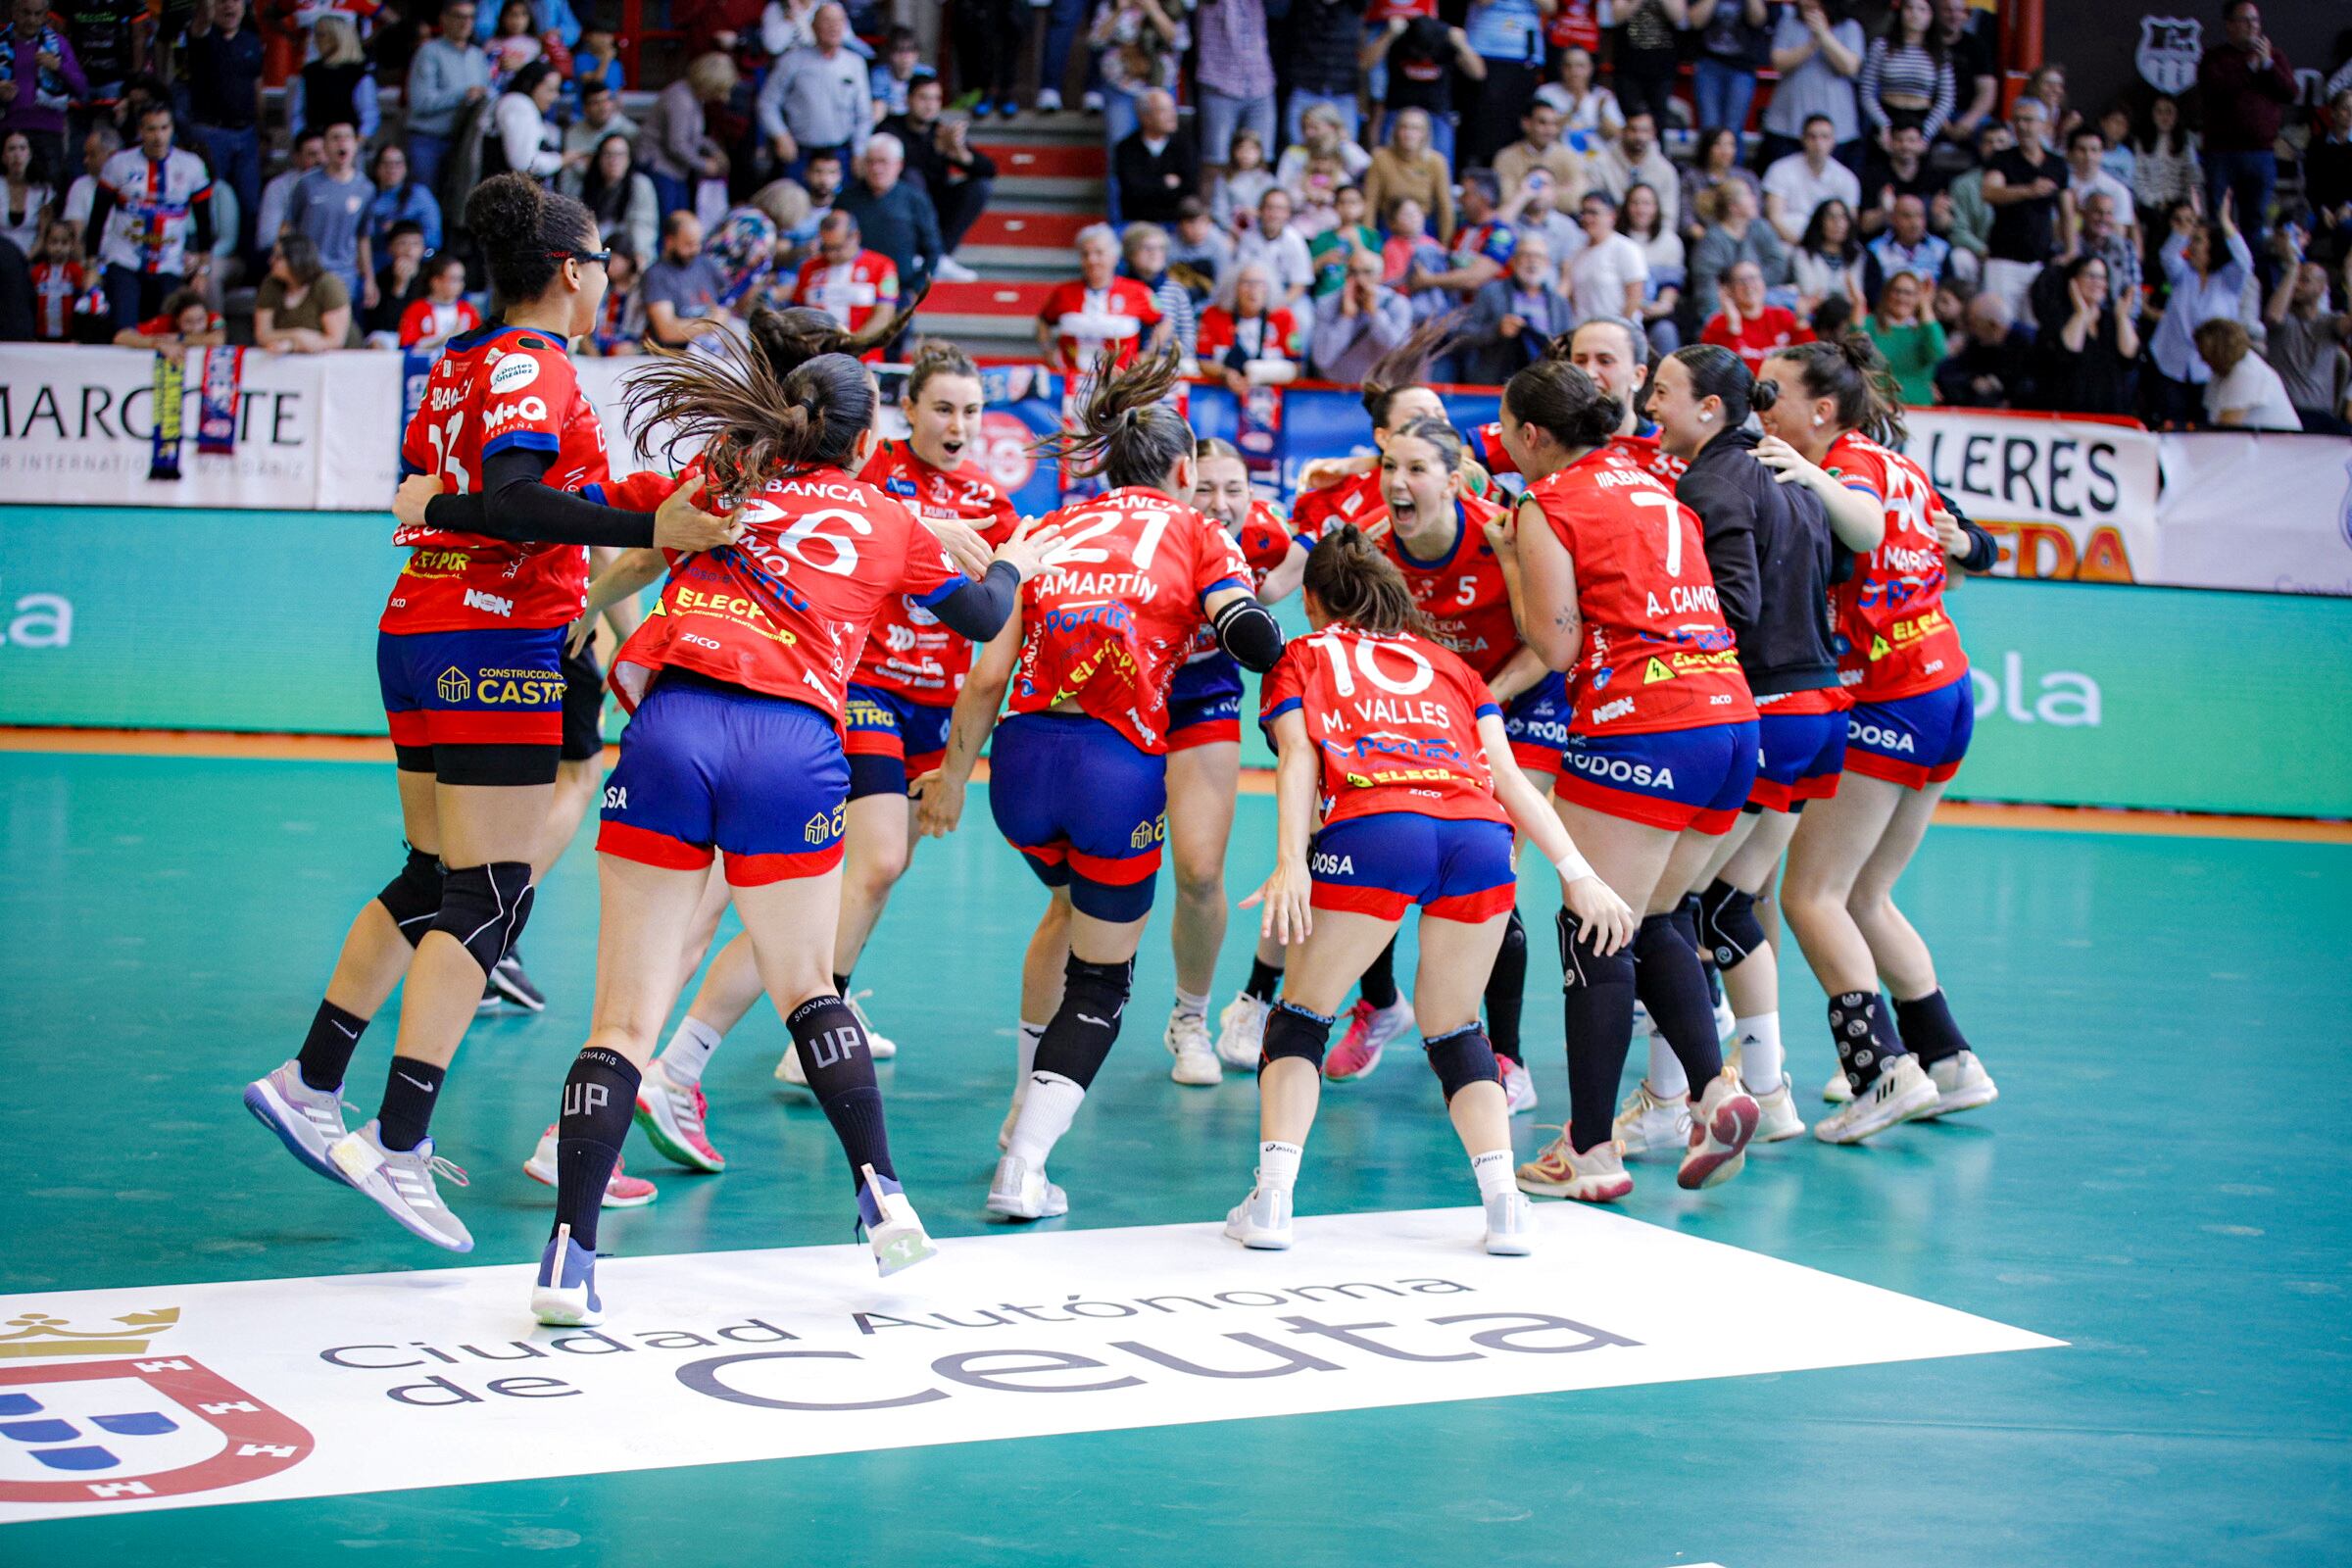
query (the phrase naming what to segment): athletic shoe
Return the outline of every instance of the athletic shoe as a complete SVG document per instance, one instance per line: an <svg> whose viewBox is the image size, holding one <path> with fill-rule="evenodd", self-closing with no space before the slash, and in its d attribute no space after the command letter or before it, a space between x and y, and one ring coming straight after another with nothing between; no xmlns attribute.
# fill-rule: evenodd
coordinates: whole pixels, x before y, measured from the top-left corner
<svg viewBox="0 0 2352 1568"><path fill-rule="evenodd" d="M461 1186L470 1185L463 1169L434 1153L434 1142L428 1137L407 1152L390 1151L381 1144L379 1122L372 1119L332 1146L328 1155L349 1183L380 1205L398 1223L413 1234L439 1247L462 1253L472 1250L473 1241L466 1226L442 1200L437 1191L436 1176L446 1176Z"/></svg>
<svg viewBox="0 0 2352 1568"><path fill-rule="evenodd" d="M873 994L869 989L857 992L844 998L867 1038L870 1057L877 1061L894 1058L899 1049L894 1041L882 1035L873 1026L861 1004L863 998Z"/></svg>
<svg viewBox="0 0 2352 1568"><path fill-rule="evenodd" d="M487 984L507 1003L536 1013L545 1010L546 999L524 970L517 954L510 952L488 970Z"/></svg>
<svg viewBox="0 0 2352 1568"><path fill-rule="evenodd" d="M1842 1067L1838 1067L1824 1085L1822 1095L1823 1102L1835 1104L1849 1104L1854 1098L1853 1088Z"/></svg>
<svg viewBox="0 0 2352 1568"><path fill-rule="evenodd" d="M290 1059L272 1072L247 1086L242 1096L245 1106L304 1166L338 1184L345 1184L345 1176L329 1157L331 1148L348 1135L338 1090L313 1090L302 1080L297 1061Z"/></svg>
<svg viewBox="0 0 2352 1568"><path fill-rule="evenodd" d="M1001 1125L997 1140L1001 1153L1008 1151L1013 1130L1017 1122L1021 1107L1021 1101L1015 1098Z"/></svg>
<svg viewBox="0 0 2352 1568"><path fill-rule="evenodd" d="M1498 1055L1496 1059L1501 1083L1505 1093L1508 1113L1515 1116L1533 1111L1539 1103L1537 1092L1531 1074L1524 1064L1511 1058Z"/></svg>
<svg viewBox="0 0 2352 1568"><path fill-rule="evenodd" d="M979 274L972 269L951 256L940 258L933 268L933 275L936 280L955 282L971 282L979 280Z"/></svg>
<svg viewBox="0 0 2352 1568"><path fill-rule="evenodd" d="M1350 1012L1348 1027L1339 1046L1331 1052L1325 1066L1325 1076L1333 1082L1351 1081L1369 1077L1377 1067L1386 1046L1414 1027L1415 1017L1410 1001L1400 994L1396 1004L1383 1009L1359 999Z"/></svg>
<svg viewBox="0 0 2352 1568"><path fill-rule="evenodd" d="M1680 1154L1689 1145L1691 1132L1691 1119L1688 1102L1680 1098L1669 1100L1655 1095L1644 1078L1621 1104L1611 1130L1624 1155L1670 1152Z"/></svg>
<svg viewBox="0 0 2352 1568"><path fill-rule="evenodd" d="M707 1096L699 1083L682 1087L657 1058L645 1068L635 1100L634 1120L656 1150L668 1159L690 1169L712 1174L724 1172L727 1162L707 1138Z"/></svg>
<svg viewBox="0 0 2352 1568"><path fill-rule="evenodd" d="M1677 1185L1692 1192L1718 1185L1736 1175L1744 1164L1745 1149L1757 1128L1761 1116L1757 1102L1741 1087L1735 1075L1722 1074L1707 1086L1692 1120L1688 1147L1677 1174Z"/></svg>
<svg viewBox="0 0 2352 1568"><path fill-rule="evenodd" d="M1581 1155L1574 1152L1565 1128L1534 1160L1517 1166L1516 1183L1522 1194L1563 1198L1592 1202L1614 1201L1631 1194L1635 1183L1624 1168L1621 1149L1611 1140Z"/></svg>
<svg viewBox="0 0 2352 1568"><path fill-rule="evenodd" d="M1032 1168L1025 1160L1007 1153L999 1162L986 1202L987 1210L1012 1219L1031 1220L1060 1216L1068 1211L1065 1192L1048 1181L1043 1166Z"/></svg>
<svg viewBox="0 0 2352 1568"><path fill-rule="evenodd" d="M1919 1115L1921 1119L1929 1119L1981 1107L1998 1100L1997 1086L1972 1051L1964 1049L1954 1055L1935 1062L1925 1070L1938 1092L1937 1104Z"/></svg>
<svg viewBox="0 0 2352 1568"><path fill-rule="evenodd" d="M498 1012L506 1005L506 999L504 994L486 978L482 994L476 1004L477 1015Z"/></svg>
<svg viewBox="0 0 2352 1568"><path fill-rule="evenodd" d="M1510 1191L1488 1197L1484 1201L1486 1229L1484 1248L1492 1255L1528 1256L1534 1250L1532 1206L1520 1192Z"/></svg>
<svg viewBox="0 0 2352 1568"><path fill-rule="evenodd" d="M1822 1142L1840 1145L1857 1144L1890 1127L1932 1111L1937 1101L1937 1088L1909 1053L1899 1056L1849 1103L1814 1124L1813 1135Z"/></svg>
<svg viewBox="0 0 2352 1568"><path fill-rule="evenodd" d="M1273 1189L1254 1184L1252 1190L1241 1204L1229 1211L1224 1229L1225 1236L1251 1250L1286 1250L1291 1247L1294 1235L1292 1193L1286 1189Z"/></svg>
<svg viewBox="0 0 2352 1568"><path fill-rule="evenodd" d="M600 1206L606 1208L632 1208L646 1206L658 1198L658 1188L651 1181L626 1175L623 1162L616 1160ZM557 1125L551 1124L543 1133L530 1157L523 1164L523 1173L544 1185L555 1187L558 1181L559 1141Z"/></svg>
<svg viewBox="0 0 2352 1568"><path fill-rule="evenodd" d="M772 1077L788 1085L805 1090L808 1088L808 1082L797 1049L797 1044L787 1046L774 1070Z"/></svg>
<svg viewBox="0 0 2352 1568"><path fill-rule="evenodd" d="M1055 89L1049 88L1040 90L1036 96L1033 106L1035 112L1041 114L1058 113L1062 111L1063 105L1061 94Z"/></svg>
<svg viewBox="0 0 2352 1568"><path fill-rule="evenodd" d="M863 1181L858 1194L860 1223L875 1256L879 1275L887 1277L936 1255L937 1250L897 1180L879 1175L870 1164L862 1167Z"/></svg>
<svg viewBox="0 0 2352 1568"><path fill-rule="evenodd" d="M1188 1086L1213 1086L1221 1083L1224 1071L1201 1015L1173 1010L1163 1031L1163 1042L1174 1058L1170 1076L1175 1083Z"/></svg>
<svg viewBox="0 0 2352 1568"><path fill-rule="evenodd" d="M1785 1072L1780 1087L1771 1093L1755 1097L1760 1112L1755 1137L1756 1141L1774 1143L1801 1136L1807 1128L1793 1108L1792 1079Z"/></svg>
<svg viewBox="0 0 2352 1568"><path fill-rule="evenodd" d="M1263 1034L1271 1004L1245 993L1236 996L1220 1015L1220 1031L1213 1048L1219 1059L1227 1067L1243 1070L1254 1070L1262 1056Z"/></svg>
<svg viewBox="0 0 2352 1568"><path fill-rule="evenodd" d="M1090 89L1083 94L1081 101L1082 111L1090 114L1102 114L1104 109L1105 101L1102 92Z"/></svg>
<svg viewBox="0 0 2352 1568"><path fill-rule="evenodd" d="M570 1226L563 1224L546 1244L535 1279L531 1304L534 1317L542 1325L554 1327L590 1327L602 1321L602 1304L594 1283L595 1253L571 1241Z"/></svg>

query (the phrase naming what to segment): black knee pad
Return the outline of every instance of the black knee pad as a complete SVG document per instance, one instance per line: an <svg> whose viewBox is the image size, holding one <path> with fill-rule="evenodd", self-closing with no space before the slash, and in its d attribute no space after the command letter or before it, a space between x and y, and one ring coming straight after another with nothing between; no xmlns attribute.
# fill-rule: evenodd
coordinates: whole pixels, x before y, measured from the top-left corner
<svg viewBox="0 0 2352 1568"><path fill-rule="evenodd" d="M1525 923L1515 906L1509 914L1495 963L1497 970L1512 962L1524 969L1528 945Z"/></svg>
<svg viewBox="0 0 2352 1568"><path fill-rule="evenodd" d="M1703 950L1711 954L1718 968L1729 970L1766 946L1766 937L1754 911L1755 897L1718 879L1700 895L1700 933Z"/></svg>
<svg viewBox="0 0 2352 1568"><path fill-rule="evenodd" d="M1425 1050L1430 1064L1440 1081L1447 1103L1464 1088L1479 1082L1500 1083L1497 1060L1487 1036L1474 1021L1445 1035L1425 1039Z"/></svg>
<svg viewBox="0 0 2352 1568"><path fill-rule="evenodd" d="M1320 1071L1335 1019L1308 1011L1286 1001L1277 1003L1268 1014L1262 1037L1260 1072L1272 1061L1286 1057L1297 1057L1306 1060Z"/></svg>
<svg viewBox="0 0 2352 1568"><path fill-rule="evenodd" d="M378 894L377 901L388 910L402 936L414 947L430 927L443 900L445 875L437 857L410 848L401 873Z"/></svg>
<svg viewBox="0 0 2352 1568"><path fill-rule="evenodd" d="M1071 955L1065 962L1064 990L1067 998L1083 1002L1100 1010L1103 1021L1115 1028L1131 992L1135 964L1132 958L1122 963L1108 964L1089 962Z"/></svg>
<svg viewBox="0 0 2352 1568"><path fill-rule="evenodd" d="M526 923L535 895L530 864L508 861L447 870L439 909L429 929L446 933L465 946L486 974L512 948Z"/></svg>
<svg viewBox="0 0 2352 1568"><path fill-rule="evenodd" d="M1634 984L1635 966L1631 943L1612 954L1601 955L1577 918L1563 907L1556 919L1564 990L1619 984L1630 987Z"/></svg>

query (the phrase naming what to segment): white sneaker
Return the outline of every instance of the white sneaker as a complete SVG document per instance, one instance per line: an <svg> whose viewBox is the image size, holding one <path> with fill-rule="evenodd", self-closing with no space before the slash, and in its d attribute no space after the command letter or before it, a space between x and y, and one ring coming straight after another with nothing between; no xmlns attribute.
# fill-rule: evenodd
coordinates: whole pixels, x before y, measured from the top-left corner
<svg viewBox="0 0 2352 1568"><path fill-rule="evenodd" d="M426 1137L411 1151L390 1151L380 1141L380 1122L372 1119L332 1146L327 1153L349 1184L379 1204L398 1223L417 1237L452 1251L470 1252L474 1244L466 1227L439 1197L435 1177L445 1176L462 1186L468 1185L464 1170L434 1153L434 1141Z"/></svg>
<svg viewBox="0 0 2352 1568"><path fill-rule="evenodd" d="M1163 1033L1163 1042L1175 1059L1169 1076L1175 1083L1188 1086L1213 1086L1222 1082L1222 1066L1201 1015L1173 1011Z"/></svg>
<svg viewBox="0 0 2352 1568"><path fill-rule="evenodd" d="M776 1080L799 1089L808 1090L808 1081L799 1055L796 1043L787 1046L772 1074Z"/></svg>
<svg viewBox="0 0 2352 1568"><path fill-rule="evenodd" d="M1843 1145L1858 1144L1888 1128L1931 1111L1937 1102L1936 1086L1919 1066L1915 1057L1907 1053L1900 1055L1852 1102L1815 1124L1813 1134L1821 1142Z"/></svg>
<svg viewBox="0 0 2352 1568"><path fill-rule="evenodd" d="M1841 1066L1833 1072L1831 1079L1826 1082L1822 1091L1822 1098L1826 1103L1842 1104L1851 1102L1854 1097L1850 1082Z"/></svg>
<svg viewBox="0 0 2352 1568"><path fill-rule="evenodd" d="M1539 1105L1538 1095L1530 1072L1523 1064L1507 1057L1497 1056L1497 1064L1509 1113L1514 1116L1531 1112Z"/></svg>
<svg viewBox="0 0 2352 1568"><path fill-rule="evenodd" d="M1935 1062L1926 1071L1938 1092L1937 1104L1921 1114L1920 1120L1978 1108L1990 1103L1998 1098L1997 1086L1972 1051L1963 1050L1954 1055Z"/></svg>
<svg viewBox="0 0 2352 1568"><path fill-rule="evenodd" d="M953 257L941 257L932 269L934 280L954 282L971 282L979 280L979 274L973 270Z"/></svg>
<svg viewBox="0 0 2352 1568"><path fill-rule="evenodd" d="M862 998L873 994L868 988L843 998L866 1035L870 1058L877 1061L894 1058L899 1049L893 1040L880 1034L861 1005Z"/></svg>
<svg viewBox="0 0 2352 1568"><path fill-rule="evenodd" d="M1039 91L1034 102L1034 111L1041 114L1061 112L1063 105L1062 97L1057 89L1048 88Z"/></svg>
<svg viewBox="0 0 2352 1568"><path fill-rule="evenodd" d="M1002 1123L998 1134L997 1143L1001 1153L1008 1151L1012 1133L1018 1119L1022 1102L1016 1096Z"/></svg>
<svg viewBox="0 0 2352 1568"><path fill-rule="evenodd" d="M629 1176L625 1171L625 1161L616 1160L600 1206L604 1208L634 1208L651 1204L659 1195L656 1184L642 1178ZM523 1164L524 1174L545 1186L556 1187L559 1179L559 1125L551 1124L544 1131L531 1155Z"/></svg>
<svg viewBox="0 0 2352 1568"><path fill-rule="evenodd" d="M1017 1220L1035 1220L1067 1214L1067 1203L1064 1192L1047 1180L1043 1166L1032 1168L1027 1161L1007 1153L1001 1158L985 1204L989 1211Z"/></svg>
<svg viewBox="0 0 2352 1568"><path fill-rule="evenodd" d="M1292 1194L1288 1189L1271 1189L1258 1184L1243 1201L1229 1212L1224 1229L1226 1236L1252 1250L1286 1250L1291 1247L1294 1235Z"/></svg>
<svg viewBox="0 0 2352 1568"><path fill-rule="evenodd" d="M1486 1230L1484 1246L1487 1252L1497 1255L1528 1256L1534 1250L1532 1206L1524 1195L1516 1191L1507 1191L1486 1199L1484 1204Z"/></svg>
<svg viewBox="0 0 2352 1568"><path fill-rule="evenodd" d="M1611 1131L1626 1155L1670 1152L1679 1157L1689 1146L1691 1130L1691 1118L1687 1101L1680 1098L1670 1100L1655 1096L1644 1078L1621 1104Z"/></svg>
<svg viewBox="0 0 2352 1568"><path fill-rule="evenodd" d="M918 1216L896 1180L878 1175L870 1164L862 1167L863 1180L858 1197L860 1219L877 1263L878 1274L885 1278L935 1255L938 1250L927 1235Z"/></svg>
<svg viewBox="0 0 2352 1568"><path fill-rule="evenodd" d="M1635 1185L1623 1165L1622 1152L1613 1139L1579 1156L1572 1149L1568 1132L1564 1127L1556 1138L1541 1152L1536 1159L1516 1167L1516 1185L1521 1192L1532 1196L1556 1197L1591 1202L1610 1202L1630 1195Z"/></svg>
<svg viewBox="0 0 2352 1568"><path fill-rule="evenodd" d="M1780 1087L1771 1093L1755 1096L1760 1114L1754 1141L1770 1143L1799 1137L1807 1128L1793 1108L1792 1079L1785 1072Z"/></svg>
<svg viewBox="0 0 2352 1568"><path fill-rule="evenodd" d="M1220 1030L1214 1048L1217 1056L1226 1066L1242 1070L1254 1070L1261 1058L1264 1028L1272 1004L1245 992L1236 996L1220 1015Z"/></svg>

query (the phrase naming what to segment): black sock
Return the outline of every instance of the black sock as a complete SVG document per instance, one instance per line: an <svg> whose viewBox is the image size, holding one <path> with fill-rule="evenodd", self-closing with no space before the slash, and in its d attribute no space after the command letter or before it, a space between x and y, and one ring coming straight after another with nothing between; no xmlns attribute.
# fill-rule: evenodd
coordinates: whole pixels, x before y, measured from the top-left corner
<svg viewBox="0 0 2352 1568"><path fill-rule="evenodd" d="M1564 1019L1571 1096L1570 1146L1581 1154L1611 1139L1620 1080L1632 1036L1635 996L1635 966L1628 949L1604 956L1597 952L1573 915L1562 909L1558 922L1563 964Z"/></svg>
<svg viewBox="0 0 2352 1568"><path fill-rule="evenodd" d="M1904 1048L1889 1028L1877 991L1838 994L1829 1000L1829 1019L1836 1047L1850 1087L1858 1095L1879 1077L1890 1060L1904 1054Z"/></svg>
<svg viewBox="0 0 2352 1568"><path fill-rule="evenodd" d="M1516 1062L1520 1056L1520 1037L1528 960L1526 928L1515 906L1512 910L1484 994L1488 1034L1494 1055Z"/></svg>
<svg viewBox="0 0 2352 1568"><path fill-rule="evenodd" d="M1358 988L1361 999L1380 1010L1394 1007L1399 998L1395 976L1396 942L1394 937L1362 974Z"/></svg>
<svg viewBox="0 0 2352 1568"><path fill-rule="evenodd" d="M1893 1008L1900 1035L1923 1066L1951 1057L1969 1047L1951 1014L1944 994L1938 989L1922 998L1907 1002L1896 999Z"/></svg>
<svg viewBox="0 0 2352 1568"><path fill-rule="evenodd" d="M1084 1089L1089 1088L1118 1037L1124 1006L1132 986L1133 959L1117 964L1092 963L1072 956L1065 962L1064 998L1038 1044L1033 1071L1060 1075Z"/></svg>
<svg viewBox="0 0 2352 1568"><path fill-rule="evenodd" d="M809 1088L834 1130L848 1161L854 1188L862 1182L862 1168L870 1164L878 1175L896 1179L888 1145L886 1125L867 1037L847 1002L838 996L813 998L798 1005L786 1019Z"/></svg>
<svg viewBox="0 0 2352 1568"><path fill-rule="evenodd" d="M402 1152L414 1149L428 1134L431 1118L448 1068L396 1054L392 1059L378 1117L380 1141L387 1150Z"/></svg>
<svg viewBox="0 0 2352 1568"><path fill-rule="evenodd" d="M835 973L831 977L836 993L845 998L849 995L849 991L852 975L845 973Z"/></svg>
<svg viewBox="0 0 2352 1568"><path fill-rule="evenodd" d="M1685 936L1676 913L1645 916L1638 929L1632 947L1637 994L1684 1068L1691 1098L1698 1098L1722 1071L1720 1043L1716 1036L1714 1014L1694 947Z"/></svg>
<svg viewBox="0 0 2352 1568"><path fill-rule="evenodd" d="M565 1080L558 1128L558 1194L556 1226L569 1226L573 1243L594 1252L604 1197L631 1124L641 1072L624 1057L604 1048L582 1048Z"/></svg>
<svg viewBox="0 0 2352 1568"><path fill-rule="evenodd" d="M297 1057L301 1078L307 1087L322 1092L340 1089L357 1045L369 1022L322 999Z"/></svg>
<svg viewBox="0 0 2352 1568"><path fill-rule="evenodd" d="M1270 1004L1277 999L1284 969L1282 964L1269 964L1253 957L1250 977L1245 989L1245 994L1254 999Z"/></svg>

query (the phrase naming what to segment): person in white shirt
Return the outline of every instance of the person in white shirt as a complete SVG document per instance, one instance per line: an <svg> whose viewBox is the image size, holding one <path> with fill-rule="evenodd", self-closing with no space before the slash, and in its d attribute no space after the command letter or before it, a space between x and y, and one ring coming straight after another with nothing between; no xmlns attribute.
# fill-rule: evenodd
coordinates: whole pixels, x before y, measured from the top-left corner
<svg viewBox="0 0 2352 1568"><path fill-rule="evenodd" d="M1579 210L1587 243L1568 263L1565 284L1578 324L1596 316L1628 320L1640 320L1649 272L1642 245L1617 230L1618 205L1605 191L1587 191Z"/></svg>
<svg viewBox="0 0 2352 1568"><path fill-rule="evenodd" d="M555 123L548 119L564 83L560 73L546 60L533 60L516 73L493 106L491 132L497 139L497 160L485 155L485 178L501 170L491 167L502 159L505 170L522 172L546 185L557 172L589 163L590 153L564 154Z"/></svg>
<svg viewBox="0 0 2352 1568"><path fill-rule="evenodd" d="M1816 115L1803 123L1801 150L1774 162L1764 174L1765 216L1786 244L1799 243L1816 208L1833 197L1843 200L1851 210L1860 211L1861 197L1858 176L1832 157L1836 144L1834 123L1827 116Z"/></svg>
<svg viewBox="0 0 2352 1568"><path fill-rule="evenodd" d="M1254 262L1266 267L1275 280L1276 303L1286 308L1296 303L1314 281L1314 267L1306 242L1291 225L1293 206L1289 193L1279 185L1267 189L1258 202L1256 225L1238 237L1234 258L1237 269Z"/></svg>
<svg viewBox="0 0 2352 1568"><path fill-rule="evenodd" d="M2192 337L2198 353L2213 374L2203 390L2206 421L2225 428L2301 432L2303 426L2278 372L2253 352L2247 330L2235 319L2222 318L2206 321L2197 327Z"/></svg>
<svg viewBox="0 0 2352 1568"><path fill-rule="evenodd" d="M74 180L68 188L60 209L62 219L74 227L77 243L91 212L97 189L98 175L109 158L122 147L122 136L111 124L102 122L91 129L83 143L84 172Z"/></svg>

